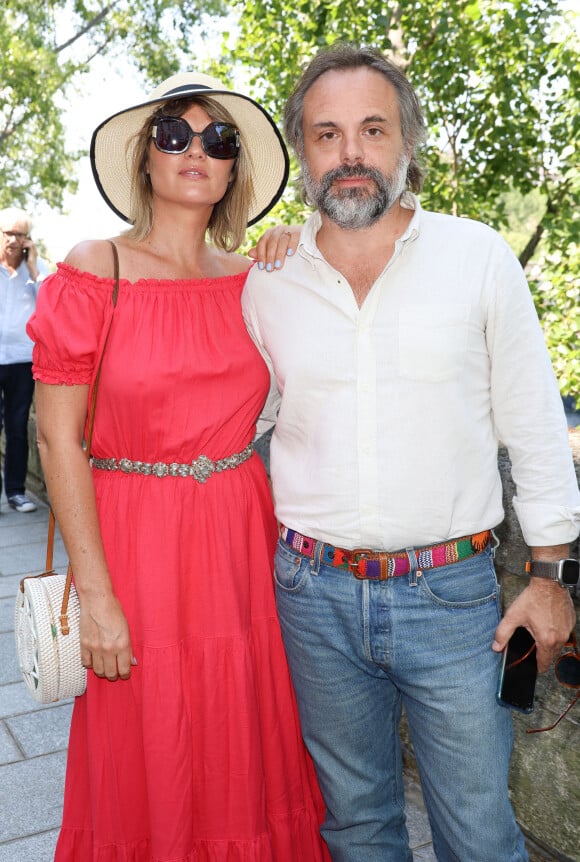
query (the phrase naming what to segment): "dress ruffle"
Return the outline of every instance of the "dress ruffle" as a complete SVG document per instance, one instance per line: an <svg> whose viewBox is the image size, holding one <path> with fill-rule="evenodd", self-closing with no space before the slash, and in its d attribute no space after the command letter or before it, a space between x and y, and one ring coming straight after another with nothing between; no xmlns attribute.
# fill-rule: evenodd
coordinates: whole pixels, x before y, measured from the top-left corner
<svg viewBox="0 0 580 862"><path fill-rule="evenodd" d="M172 858L170 862L309 862L321 859L331 861L329 856L321 856L320 845L319 824L310 811L300 810L286 817L270 821L268 833L250 840L220 839L195 841L190 852L185 855ZM123 846L113 845L93 849L93 837L91 832L71 829L61 829L56 859L71 860L84 860L92 862L169 862L165 857L157 857L152 853L150 842L145 840Z"/></svg>

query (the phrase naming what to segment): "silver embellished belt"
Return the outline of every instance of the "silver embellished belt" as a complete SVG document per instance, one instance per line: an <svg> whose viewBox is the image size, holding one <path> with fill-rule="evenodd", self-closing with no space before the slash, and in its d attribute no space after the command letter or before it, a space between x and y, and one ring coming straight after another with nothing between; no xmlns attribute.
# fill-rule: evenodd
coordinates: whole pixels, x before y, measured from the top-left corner
<svg viewBox="0 0 580 862"><path fill-rule="evenodd" d="M254 448L252 442L242 451L215 461L204 455L200 456L188 464L159 462L151 463L136 461L125 458L120 459L112 458L91 458L91 466L97 469L114 472L118 471L162 478L167 476L191 478L200 483L205 483L212 474L236 468L252 456Z"/></svg>

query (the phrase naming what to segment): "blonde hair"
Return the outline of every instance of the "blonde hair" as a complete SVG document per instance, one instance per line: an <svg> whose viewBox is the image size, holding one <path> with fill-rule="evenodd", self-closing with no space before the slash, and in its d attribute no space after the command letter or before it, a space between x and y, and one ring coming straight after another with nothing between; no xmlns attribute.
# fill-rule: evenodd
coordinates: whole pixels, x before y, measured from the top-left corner
<svg viewBox="0 0 580 862"><path fill-rule="evenodd" d="M126 151L133 147L131 210L132 227L125 234L137 241L143 240L150 232L153 224L152 189L149 175L147 171L150 148L153 144L151 134L155 119L163 115L179 117L194 103L206 110L212 121L227 122L237 127L230 113L218 102L205 95L167 101L147 119L138 133L129 140ZM235 251L244 241L247 226L249 209L254 196L251 157L244 145L243 133L240 129L240 149L232 170L232 178L222 199L215 204L208 225L208 234L211 241L216 247L225 251Z"/></svg>

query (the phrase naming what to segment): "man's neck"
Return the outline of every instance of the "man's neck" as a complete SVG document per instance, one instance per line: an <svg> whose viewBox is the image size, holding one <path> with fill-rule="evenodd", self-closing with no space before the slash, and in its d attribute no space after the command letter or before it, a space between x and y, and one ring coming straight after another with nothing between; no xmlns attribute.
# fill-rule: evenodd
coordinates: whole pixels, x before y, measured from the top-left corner
<svg viewBox="0 0 580 862"><path fill-rule="evenodd" d="M17 270L20 264L22 259L17 261L13 255L8 256L3 254L0 258L0 265L9 271L11 274Z"/></svg>
<svg viewBox="0 0 580 862"><path fill-rule="evenodd" d="M348 280L358 305L361 306L373 285L393 255L396 241L404 234L413 216L413 210L402 207L398 202L380 219L368 228L357 230L348 230L341 227L321 213L322 224L316 236L317 247L331 266L338 271Z"/></svg>

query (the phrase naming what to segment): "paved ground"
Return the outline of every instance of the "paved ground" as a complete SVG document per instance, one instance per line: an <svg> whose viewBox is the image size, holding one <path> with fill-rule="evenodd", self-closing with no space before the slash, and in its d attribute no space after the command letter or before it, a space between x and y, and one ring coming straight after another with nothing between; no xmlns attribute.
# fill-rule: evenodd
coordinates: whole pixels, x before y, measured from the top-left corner
<svg viewBox="0 0 580 862"><path fill-rule="evenodd" d="M0 506L0 862L50 862L53 856L60 816L69 721L72 707L70 701L41 707L31 699L21 681L15 655L13 632L14 601L19 580L23 575L42 570L44 566L47 524L47 507L38 500L38 512L25 514L13 512L3 497ZM407 776L407 816L415 862L435 862L427 819L419 786ZM61 540L56 538L54 566L60 570L66 569L66 557Z"/></svg>

